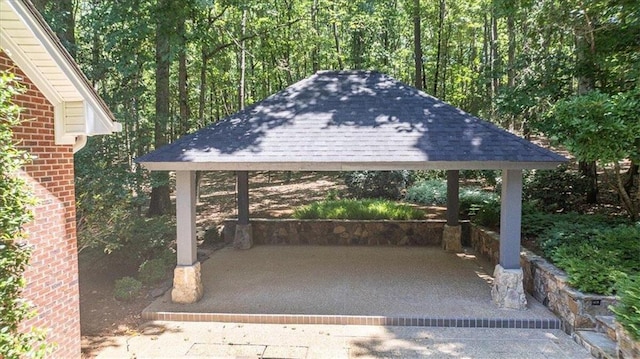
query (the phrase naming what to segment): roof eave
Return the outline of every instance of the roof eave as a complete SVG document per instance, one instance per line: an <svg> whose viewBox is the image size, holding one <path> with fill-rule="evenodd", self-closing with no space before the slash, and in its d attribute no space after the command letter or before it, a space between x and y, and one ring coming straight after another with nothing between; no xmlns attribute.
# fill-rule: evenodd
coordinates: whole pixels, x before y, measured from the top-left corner
<svg viewBox="0 0 640 359"><path fill-rule="evenodd" d="M455 161L411 162L291 162L154 162L142 161L138 163L148 170L153 171L262 171L270 170L291 171L348 171L371 170L482 170L553 169L567 161L529 162L499 161Z"/></svg>

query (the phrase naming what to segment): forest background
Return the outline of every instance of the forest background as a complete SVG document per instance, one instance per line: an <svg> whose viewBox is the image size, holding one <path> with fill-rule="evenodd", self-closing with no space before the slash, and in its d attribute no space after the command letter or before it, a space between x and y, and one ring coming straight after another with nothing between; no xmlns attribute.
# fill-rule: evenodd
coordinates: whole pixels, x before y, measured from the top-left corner
<svg viewBox="0 0 640 359"><path fill-rule="evenodd" d="M123 125L122 133L91 138L87 147L76 155L76 177L80 249L97 246L109 251L121 247L121 235L114 232L113 223L145 223L146 217L170 214L170 176L166 173L149 174L134 163L135 158L191 132L196 131L319 70L366 69L381 71L469 112L522 135L541 134L566 146L578 158L580 172L590 180L587 201L597 202L597 163L607 168L620 197L621 205L634 219L637 215L639 198L632 196L640 144L640 89L640 3L634 0L456 0L277 0L273 1L199 0L116 0L35 0L36 5ZM632 161L628 171L618 164L627 158Z"/></svg>

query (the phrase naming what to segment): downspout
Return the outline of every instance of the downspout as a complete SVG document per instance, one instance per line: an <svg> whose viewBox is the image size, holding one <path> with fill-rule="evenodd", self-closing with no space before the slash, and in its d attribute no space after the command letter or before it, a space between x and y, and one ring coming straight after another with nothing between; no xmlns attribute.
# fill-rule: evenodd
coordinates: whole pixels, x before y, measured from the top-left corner
<svg viewBox="0 0 640 359"><path fill-rule="evenodd" d="M80 136L76 136L75 142L73 145L73 152L74 154L86 146L87 140L87 136L85 135L78 135Z"/></svg>

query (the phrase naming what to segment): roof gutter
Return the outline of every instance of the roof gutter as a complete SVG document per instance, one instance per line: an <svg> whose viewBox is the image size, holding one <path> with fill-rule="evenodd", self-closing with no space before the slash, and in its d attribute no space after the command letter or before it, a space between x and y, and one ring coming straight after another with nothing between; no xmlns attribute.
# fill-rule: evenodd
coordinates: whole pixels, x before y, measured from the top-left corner
<svg viewBox="0 0 640 359"><path fill-rule="evenodd" d="M86 146L87 142L87 136L85 135L78 135L80 136L76 136L75 142L73 145L73 151L74 155L76 153Z"/></svg>

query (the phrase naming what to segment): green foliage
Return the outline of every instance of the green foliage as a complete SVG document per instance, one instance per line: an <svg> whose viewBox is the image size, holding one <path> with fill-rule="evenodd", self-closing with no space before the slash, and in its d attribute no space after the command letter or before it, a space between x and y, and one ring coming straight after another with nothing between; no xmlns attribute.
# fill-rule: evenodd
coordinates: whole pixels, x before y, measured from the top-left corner
<svg viewBox="0 0 640 359"><path fill-rule="evenodd" d="M341 200L327 200L313 203L309 205L298 208L294 211L294 217L300 219L340 219L363 220L377 220L381 219L396 220L402 220L421 219L425 216L424 212L415 208L389 201L368 199L362 200L343 199Z"/></svg>
<svg viewBox="0 0 640 359"><path fill-rule="evenodd" d="M86 248L98 248L124 261L138 265L146 260L154 258L168 249L170 244L175 238L175 227L174 218L167 216L153 217L149 218L140 215L127 208L115 207L108 212L103 213L101 217L91 222L87 222L78 235L80 244Z"/></svg>
<svg viewBox="0 0 640 359"><path fill-rule="evenodd" d="M43 333L37 329L25 332L18 331L19 324L32 315L29 305L20 298L25 282L23 275L31 253L24 240L23 226L33 218L29 207L34 201L19 173L20 169L28 161L28 155L17 148L13 140L13 127L20 124L20 108L12 103L12 98L21 92L11 74L0 70L0 357L10 359L26 357L44 357L47 351Z"/></svg>
<svg viewBox="0 0 640 359"><path fill-rule="evenodd" d="M640 252L640 226L623 225L613 226L605 222L589 221L590 216L584 215L582 221L568 222L566 218L555 223L540 236L545 254L560 268L567 272L570 284L581 291L607 295L615 292L617 282L626 275L634 275L640 272L640 262L637 257Z"/></svg>
<svg viewBox="0 0 640 359"><path fill-rule="evenodd" d="M447 187L446 180L432 179L419 182L408 188L405 200L415 203L426 205L442 205L446 204L447 198ZM486 191L476 187L461 187L459 190L459 197L460 213L465 216L475 214L483 205L497 201L497 194Z"/></svg>
<svg viewBox="0 0 640 359"><path fill-rule="evenodd" d="M492 205L496 202L499 206L499 201L498 197L495 193L486 191L476 187L461 187L459 194L459 199L460 213L464 216L474 215L478 213L479 210L487 205Z"/></svg>
<svg viewBox="0 0 640 359"><path fill-rule="evenodd" d="M355 198L383 198L395 200L401 198L403 193L411 183L411 171L355 171L353 172L347 172L343 174L348 193Z"/></svg>
<svg viewBox="0 0 640 359"><path fill-rule="evenodd" d="M570 212L578 209L578 205L582 203L589 186L589 180L583 175L564 166L553 170L537 170L525 179L523 189L523 201L536 203L537 207L546 212Z"/></svg>
<svg viewBox="0 0 640 359"><path fill-rule="evenodd" d="M572 152L578 159L586 161L601 161L605 164L621 161L626 158L638 158L640 134L640 115L637 111L637 107L640 102L640 90L637 89L611 96L597 90L591 91L582 95L558 101L551 109L547 115L546 121L541 124L541 128L554 136Z"/></svg>
<svg viewBox="0 0 640 359"><path fill-rule="evenodd" d="M432 179L428 180L422 181L408 188L405 198L407 201L425 205L442 205L446 203L447 197L447 187L446 180Z"/></svg>
<svg viewBox="0 0 640 359"><path fill-rule="evenodd" d="M633 339L640 341L640 275L633 275L620 280L619 286L617 291L619 298L617 305L611 308L614 313L615 313L616 319L627 331Z"/></svg>
<svg viewBox="0 0 640 359"><path fill-rule="evenodd" d="M123 278L116 280L114 284L114 298L121 301L129 301L134 299L139 296L142 288L142 282L132 277L123 277Z"/></svg>
<svg viewBox="0 0 640 359"><path fill-rule="evenodd" d="M473 218L473 222L479 225L494 229L499 227L500 223L500 202L496 200L487 202L480 207L477 212Z"/></svg>
<svg viewBox="0 0 640 359"><path fill-rule="evenodd" d="M164 258L155 258L148 260L144 261L139 267L138 273L138 277L141 282L146 285L154 284L159 282L165 278L169 268L168 264Z"/></svg>

